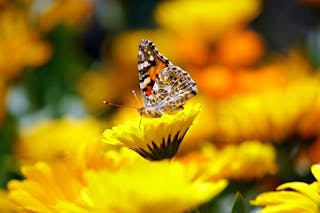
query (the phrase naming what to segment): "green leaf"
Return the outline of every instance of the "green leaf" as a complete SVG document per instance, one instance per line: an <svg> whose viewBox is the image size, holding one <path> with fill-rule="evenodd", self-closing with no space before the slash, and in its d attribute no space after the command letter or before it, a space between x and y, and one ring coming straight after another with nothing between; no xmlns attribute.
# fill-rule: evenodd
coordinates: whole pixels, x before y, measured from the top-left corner
<svg viewBox="0 0 320 213"><path fill-rule="evenodd" d="M243 196L238 192L237 191L235 198L232 209L231 213L246 213L246 209L245 208Z"/></svg>

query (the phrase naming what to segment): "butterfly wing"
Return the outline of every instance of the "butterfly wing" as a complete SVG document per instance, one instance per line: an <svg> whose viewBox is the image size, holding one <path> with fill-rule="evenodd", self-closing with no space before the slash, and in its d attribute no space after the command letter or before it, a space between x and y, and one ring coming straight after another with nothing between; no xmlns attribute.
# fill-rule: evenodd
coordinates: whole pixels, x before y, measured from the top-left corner
<svg viewBox="0 0 320 213"><path fill-rule="evenodd" d="M198 90L196 84L187 72L176 66L171 67L165 67L159 75L154 85L151 96L156 100L151 102L149 108L155 109L161 114L165 113L169 113L177 109L182 108L186 101L197 94Z"/></svg>
<svg viewBox="0 0 320 213"><path fill-rule="evenodd" d="M160 54L152 41L146 40L142 40L139 46L138 55L138 65L139 81L140 81L139 85L140 87L143 100L145 107L150 101L150 96L154 85L160 72L166 67L174 66L173 65L167 58Z"/></svg>

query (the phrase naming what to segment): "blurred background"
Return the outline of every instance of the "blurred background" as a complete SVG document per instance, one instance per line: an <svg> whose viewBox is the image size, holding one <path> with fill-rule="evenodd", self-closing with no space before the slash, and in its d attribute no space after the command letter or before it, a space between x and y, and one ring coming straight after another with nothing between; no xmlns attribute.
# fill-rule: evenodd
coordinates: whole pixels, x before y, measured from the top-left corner
<svg viewBox="0 0 320 213"><path fill-rule="evenodd" d="M177 65L188 71L198 84L199 94L190 101L201 104L202 110L197 122L186 137L181 147L180 154L190 151L208 141L218 146L226 144L238 144L246 140L255 140L272 143L277 151L277 161L279 168L276 178L268 179L272 186L286 181L297 180L312 180L309 169L311 164L320 162L320 84L319 79L320 51L320 27L319 22L320 2L316 0L253 0L231 1L225 0L209 1L175 0L171 1L145 0L0 0L0 185L3 190L10 179L22 179L19 170L20 165L41 160L53 160L69 158L77 146L93 136L99 137L104 129L139 115L134 109L120 108L104 105L103 100L125 105L141 107L132 95L131 90L138 91L137 50L141 40L147 38L155 43L159 51ZM247 181L242 187L249 187Z"/></svg>

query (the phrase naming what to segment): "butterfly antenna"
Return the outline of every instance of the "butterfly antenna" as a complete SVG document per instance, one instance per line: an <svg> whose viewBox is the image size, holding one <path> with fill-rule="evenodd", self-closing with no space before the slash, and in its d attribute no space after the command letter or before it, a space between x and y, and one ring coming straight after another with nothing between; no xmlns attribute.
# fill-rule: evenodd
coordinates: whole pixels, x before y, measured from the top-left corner
<svg viewBox="0 0 320 213"><path fill-rule="evenodd" d="M139 99L137 96L136 92L134 91L136 90L132 90L132 93L135 98L140 105L144 105L143 104ZM142 121L142 114L140 113L139 130L140 129Z"/></svg>
<svg viewBox="0 0 320 213"><path fill-rule="evenodd" d="M128 105L122 105L113 103L106 100L103 100L103 102L104 104L118 107L126 107L131 108L138 109L140 108Z"/></svg>

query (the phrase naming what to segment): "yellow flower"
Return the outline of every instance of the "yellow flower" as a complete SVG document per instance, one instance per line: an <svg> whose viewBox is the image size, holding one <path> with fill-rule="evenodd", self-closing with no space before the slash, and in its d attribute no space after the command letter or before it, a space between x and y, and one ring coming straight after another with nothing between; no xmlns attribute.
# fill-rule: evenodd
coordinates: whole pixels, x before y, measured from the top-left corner
<svg viewBox="0 0 320 213"><path fill-rule="evenodd" d="M15 146L16 153L22 160L34 162L38 160L47 161L59 161L72 160L74 155L77 151L78 147L84 144L89 144L99 140L101 136L101 133L103 128L102 123L92 118L82 119L63 118L57 120L40 122L31 127L25 128L20 131L19 139Z"/></svg>
<svg viewBox="0 0 320 213"><path fill-rule="evenodd" d="M216 140L234 143L244 140L257 139L275 142L279 142L285 139L289 136L297 131L297 127L303 116L307 113L312 110L317 101L316 100L320 91L320 83L318 78L310 76L299 79L293 80L283 89L273 89L255 94L243 96L237 96L228 100L218 103L215 110L215 117L214 138Z"/></svg>
<svg viewBox="0 0 320 213"><path fill-rule="evenodd" d="M76 200L83 186L83 180L79 176L77 169L71 167L71 165L61 164L50 165L43 163L38 163L33 166L25 166L22 168L22 172L26 179L22 181L14 180L10 181L8 187L10 191L9 194L9 199L15 203L20 208L26 211L31 212L53 213L54 212L67 212L65 211L58 211L54 208L58 203L65 200L68 201Z"/></svg>
<svg viewBox="0 0 320 213"><path fill-rule="evenodd" d="M262 178L267 175L271 175L277 173L276 156L276 152L273 146L269 144L264 144L258 141L246 141L238 145L227 145L221 148L216 148L215 146L208 144L204 145L200 151L193 151L175 159L187 163L194 163L200 165L203 169L203 175L210 179L219 179L224 178L238 180L249 180Z"/></svg>
<svg viewBox="0 0 320 213"><path fill-rule="evenodd" d="M55 27L60 24L65 24L69 26L73 26L76 24L84 21L91 15L93 3L91 1L83 0L55 0L49 5L41 11L38 11L40 26L45 30L51 30Z"/></svg>
<svg viewBox="0 0 320 213"><path fill-rule="evenodd" d="M107 152L103 160L107 162L104 167L98 168L78 167L77 165L63 164L54 164L38 163L33 166L26 166L22 169L25 179L21 181L14 180L9 183L8 187L10 191L9 199L21 209L30 212L53 213L57 212L82 213L111 212L135 212L139 213L148 212L184 212L197 206L211 199L225 188L227 184L227 180L211 181L205 181L198 176L199 172L197 167L193 166L188 166L179 162L159 161L148 161L136 156L129 154L129 150L123 152L111 151Z"/></svg>
<svg viewBox="0 0 320 213"><path fill-rule="evenodd" d="M264 208L259 212L264 213L280 213L284 212L301 213L313 212L315 213L320 211L320 164L316 164L311 167L311 170L316 179L316 181L311 184L309 184L302 182L292 182L283 184L279 186L275 192L266 192L261 194L257 196L255 200L251 201L252 205L264 206Z"/></svg>
<svg viewBox="0 0 320 213"><path fill-rule="evenodd" d="M130 31L123 33L115 38L115 39L111 45L112 53L111 51L112 58L114 61L115 65L120 66L119 72L128 74L128 68L130 70L137 67L137 58L139 42L143 39L149 39L153 41L156 45L158 49L161 53L167 57L171 58L173 54L171 52L176 50L172 46L172 38L167 34L171 33L161 29L155 30L140 30ZM127 55L132 57L123 57L123 51L125 50ZM132 71L129 71L135 74L132 76L136 76L136 73ZM175 64L175 61L171 61Z"/></svg>
<svg viewBox="0 0 320 213"><path fill-rule="evenodd" d="M204 39L215 37L228 29L232 29L248 22L258 14L260 5L260 1L256 0L232 1L223 0L215 1L199 1L178 0L174 1L161 2L157 7L155 16L158 23L165 28L166 28L178 33L187 35L191 37L203 37ZM182 11L184 12L177 12Z"/></svg>
<svg viewBox="0 0 320 213"><path fill-rule="evenodd" d="M159 160L167 158L171 158L177 153L179 146L192 123L199 112L201 106L187 105L184 110L181 110L174 114L165 114L159 118L151 118L141 117L140 121L136 120L127 122L121 125L116 126L111 129L105 130L103 134L104 142L110 144L123 146L131 149L135 151L145 158L152 160Z"/></svg>
<svg viewBox="0 0 320 213"><path fill-rule="evenodd" d="M8 199L8 195L7 191L3 190L0 190L0 212L3 213L13 213L18 212L18 210Z"/></svg>
<svg viewBox="0 0 320 213"><path fill-rule="evenodd" d="M31 26L28 22L27 16L22 12L11 8L0 12L0 73L4 75L7 79L11 79L21 72L22 68L29 66L39 66L44 64L49 58L51 54L50 48L48 44L40 40L38 33L33 30Z"/></svg>
<svg viewBox="0 0 320 213"><path fill-rule="evenodd" d="M85 175L89 185L84 190L85 197L92 198L87 200L87 204L95 207L91 212L112 212L116 211L123 212L183 212L209 200L224 189L227 183L226 181L210 182L201 181L196 178L197 170L190 169L177 162L162 161L154 162L141 161L129 167L113 173L102 171L98 173L89 172Z"/></svg>

